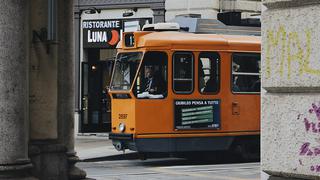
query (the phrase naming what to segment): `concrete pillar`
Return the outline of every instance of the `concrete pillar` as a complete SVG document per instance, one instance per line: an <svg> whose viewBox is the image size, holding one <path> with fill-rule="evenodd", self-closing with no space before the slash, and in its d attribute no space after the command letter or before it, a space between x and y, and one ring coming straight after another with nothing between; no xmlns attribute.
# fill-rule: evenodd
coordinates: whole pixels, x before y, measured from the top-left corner
<svg viewBox="0 0 320 180"><path fill-rule="evenodd" d="M73 27L73 0L57 0L57 38L53 41L48 41L35 36L31 42L30 65L30 139L29 155L34 166L32 173L41 180L52 179L66 180L69 179L80 179L85 178L86 174L74 166L78 159L75 154L74 147L74 56ZM30 26L30 32L40 34L47 26L48 1L38 0L32 0L30 14L31 21Z"/></svg>
<svg viewBox="0 0 320 180"><path fill-rule="evenodd" d="M30 161L28 158L27 139L28 135L27 110L28 99L27 92L28 83L27 74L27 59L27 30L26 26L28 21L27 16L28 4L26 0L3 0L0 4L0 10L1 14L0 19L0 113L0 179L28 179L28 172L31 167Z"/></svg>
<svg viewBox="0 0 320 180"><path fill-rule="evenodd" d="M86 173L75 166L75 164L79 159L76 155L74 147L74 117L75 87L75 74L74 39L74 26L73 22L74 18L73 5L73 0L59 0L58 3L59 10L58 15L58 20L59 24L58 29L59 34L58 65L58 119L59 140L67 147L68 167L69 171L67 176L71 179L81 179L86 177Z"/></svg>
<svg viewBox="0 0 320 180"><path fill-rule="evenodd" d="M262 170L275 177L270 179L291 179L295 178L306 179L320 179L320 72L320 18L319 14L320 10L320 1L316 0L264 0L263 3L267 8L262 15L262 99L261 140L261 160Z"/></svg>
<svg viewBox="0 0 320 180"><path fill-rule="evenodd" d="M64 180L68 178L67 163L67 158L66 154L67 148L60 142L58 140L59 135L58 130L58 117L57 113L58 101L58 90L57 86L58 76L58 39L52 42L48 42L45 36L41 36L47 27L48 1L38 0L30 0L30 13L29 31L32 38L30 41L29 82L29 107L30 129L30 136L29 157L31 158L33 165L32 174L41 180L46 179L59 179Z"/></svg>
<svg viewBox="0 0 320 180"><path fill-rule="evenodd" d="M74 41L75 46L74 50L75 58L75 100L75 134L76 136L79 131L79 118L81 110L80 109L80 88L81 90L80 83L80 68L81 64L80 57L80 45L81 31L80 33L81 25L81 11L76 9L75 8L74 15L74 36L75 40Z"/></svg>

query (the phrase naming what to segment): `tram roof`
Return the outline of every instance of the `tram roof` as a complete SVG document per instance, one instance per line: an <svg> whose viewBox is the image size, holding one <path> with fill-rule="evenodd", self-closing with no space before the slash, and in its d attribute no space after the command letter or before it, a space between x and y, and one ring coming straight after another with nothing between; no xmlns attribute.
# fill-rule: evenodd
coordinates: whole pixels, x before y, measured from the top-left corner
<svg viewBox="0 0 320 180"><path fill-rule="evenodd" d="M152 32L140 35L137 44L137 48L150 47L160 47L181 46L190 47L190 46L194 49L201 49L205 46L219 46L227 48L231 46L236 47L252 47L256 49L259 48L260 50L261 40L261 36L252 36L234 35L212 34L199 34L183 32L166 31L162 32Z"/></svg>

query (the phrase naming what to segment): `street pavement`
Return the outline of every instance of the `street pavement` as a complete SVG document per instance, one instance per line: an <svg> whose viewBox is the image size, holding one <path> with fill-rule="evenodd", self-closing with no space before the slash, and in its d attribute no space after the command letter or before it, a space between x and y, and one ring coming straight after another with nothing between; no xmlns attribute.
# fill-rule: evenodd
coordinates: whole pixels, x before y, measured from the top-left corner
<svg viewBox="0 0 320 180"><path fill-rule="evenodd" d="M79 158L84 161L89 161L101 158L106 157L121 155L124 153L120 152L115 149L112 144L111 140L109 140L107 135L103 134L104 135L85 135L77 136L75 139L75 149ZM126 153L130 153L133 151L126 151Z"/></svg>
<svg viewBox="0 0 320 180"><path fill-rule="evenodd" d="M202 161L193 161L180 158L169 158L169 157L140 160L135 152L127 151L125 153L115 150L107 135L87 136L77 136L75 140L75 148L79 157L82 162L77 163L77 166L83 169L87 172L88 177L98 180L172 180L192 180L196 179L203 180L258 180L267 180L268 176L264 173L260 173L260 162L243 163L231 162L222 163L224 162Z"/></svg>
<svg viewBox="0 0 320 180"><path fill-rule="evenodd" d="M260 167L259 163L226 164L203 164L200 162L190 162L184 159L170 158L163 159L159 159L135 160L109 161L78 163L78 166L86 171L89 177L98 180L196 180L260 180Z"/></svg>

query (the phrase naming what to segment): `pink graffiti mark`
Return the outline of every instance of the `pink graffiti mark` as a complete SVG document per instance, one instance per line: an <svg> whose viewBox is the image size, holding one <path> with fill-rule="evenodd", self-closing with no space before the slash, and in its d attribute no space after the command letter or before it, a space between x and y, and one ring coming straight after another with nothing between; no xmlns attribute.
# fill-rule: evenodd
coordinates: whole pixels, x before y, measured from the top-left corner
<svg viewBox="0 0 320 180"><path fill-rule="evenodd" d="M307 132L320 133L320 122L316 123L310 121L306 118L304 118L304 120L305 128Z"/></svg>
<svg viewBox="0 0 320 180"><path fill-rule="evenodd" d="M320 121L320 105L319 107L314 103L313 102L312 107L313 108L309 109L309 113L315 113L318 120Z"/></svg>
<svg viewBox="0 0 320 180"><path fill-rule="evenodd" d="M300 149L300 156L319 156L320 154L320 148L318 147L310 147L310 143L308 142L307 142L303 144Z"/></svg>
<svg viewBox="0 0 320 180"><path fill-rule="evenodd" d="M318 122L313 122L306 118L304 118L304 123L306 132L316 133L320 133L320 102L318 107L314 102L311 109L309 109L309 113L311 114L315 113L316 117L318 120ZM300 147L300 151L299 155L302 156L306 156L313 157L320 156L320 146L315 147L311 147L310 145L311 143L310 142L306 142ZM310 171L315 172L320 172L320 165L314 165L310 166ZM304 166L300 158L299 160L299 164L302 166ZM302 115L303 114L299 114L297 119L300 120Z"/></svg>
<svg viewBox="0 0 320 180"><path fill-rule="evenodd" d="M313 165L315 166L311 166L310 169L312 172L320 172L320 165Z"/></svg>

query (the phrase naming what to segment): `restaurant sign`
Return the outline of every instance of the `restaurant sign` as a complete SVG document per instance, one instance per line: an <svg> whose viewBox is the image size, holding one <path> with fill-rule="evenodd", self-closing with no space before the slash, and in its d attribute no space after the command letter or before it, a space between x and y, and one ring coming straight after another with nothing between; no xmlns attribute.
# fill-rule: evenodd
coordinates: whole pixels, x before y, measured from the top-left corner
<svg viewBox="0 0 320 180"><path fill-rule="evenodd" d="M120 40L120 35L122 27L122 20L85 20L82 22L83 36L83 47L86 48L115 48L115 47Z"/></svg>

